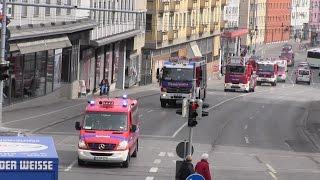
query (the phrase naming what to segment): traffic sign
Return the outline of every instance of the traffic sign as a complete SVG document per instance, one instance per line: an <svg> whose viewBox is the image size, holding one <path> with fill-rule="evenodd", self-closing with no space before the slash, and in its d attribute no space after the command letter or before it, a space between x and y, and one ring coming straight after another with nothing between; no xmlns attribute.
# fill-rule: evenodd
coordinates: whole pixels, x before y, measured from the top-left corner
<svg viewBox="0 0 320 180"><path fill-rule="evenodd" d="M202 175L198 174L193 174L189 175L186 179L187 180L205 180L205 179Z"/></svg>
<svg viewBox="0 0 320 180"><path fill-rule="evenodd" d="M189 142L181 142L177 145L176 150L176 152L179 157L183 159L187 157L186 156L189 154L188 150ZM194 149L192 145L191 156L194 152Z"/></svg>

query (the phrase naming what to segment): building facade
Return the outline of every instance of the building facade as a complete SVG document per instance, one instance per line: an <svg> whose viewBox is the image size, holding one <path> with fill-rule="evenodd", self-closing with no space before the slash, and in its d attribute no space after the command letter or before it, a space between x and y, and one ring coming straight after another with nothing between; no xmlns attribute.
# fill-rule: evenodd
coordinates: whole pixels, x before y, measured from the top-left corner
<svg viewBox="0 0 320 180"><path fill-rule="evenodd" d="M226 25L226 29L231 29L238 28L239 26L239 6L240 0L229 0L227 5L224 7L224 11L223 15L224 19L222 20L227 21Z"/></svg>
<svg viewBox="0 0 320 180"><path fill-rule="evenodd" d="M249 32L246 36L242 37L242 41L243 45L249 46L249 50L251 50L264 43L265 42L266 24L266 0L249 0L247 1L241 1L240 6L240 23L239 27L242 28L247 28Z"/></svg>
<svg viewBox="0 0 320 180"><path fill-rule="evenodd" d="M320 32L319 34L320 28L320 0L311 0L310 3L309 23L310 35L311 43L314 47L315 46L320 44Z"/></svg>
<svg viewBox="0 0 320 180"><path fill-rule="evenodd" d="M10 53L7 60L14 66L10 76L9 80L4 82L4 104L12 103L47 94L59 89L64 88L66 83L69 83L76 78L77 71L75 67L79 53L78 43L79 37L83 37L82 41L89 41L84 37L88 37L90 30L96 26L96 22L86 19L76 19L76 11L71 9L26 6L16 5L11 5L9 1L8 12L8 17L12 20L8 27L11 32L11 36L9 40L10 46ZM76 5L76 0L57 0L53 1L33 0L23 0L22 3L38 3L51 5L55 4L62 5L60 4ZM62 91L62 94L67 95L66 91Z"/></svg>
<svg viewBox="0 0 320 180"><path fill-rule="evenodd" d="M310 0L292 0L291 19L291 26L294 27L290 30L292 30L291 34L295 37L301 39L306 39L306 31L308 31L309 30L304 27L308 27L309 19Z"/></svg>
<svg viewBox="0 0 320 180"><path fill-rule="evenodd" d="M265 42L268 43L279 42L286 41L290 39L291 17L291 10L292 4L291 6L292 1L290 0L267 0L266 7L266 17L265 32L266 30L265 37Z"/></svg>
<svg viewBox="0 0 320 180"><path fill-rule="evenodd" d="M82 85L88 93L97 91L101 80L105 78L109 80L112 88L122 88L131 86L139 81L139 67L141 63L141 49L144 45L144 22L146 5L145 1L129 0L93 0L89 1L85 0L22 0L21 3L29 3L53 5L66 5L90 8L97 8L105 10L81 10L61 8L14 5L9 4L8 10L8 14L11 20L9 27L11 34L9 41L10 45L10 54L8 59L14 67L9 80L4 83L5 104L40 96L59 90L62 96L73 98L77 98Z"/></svg>
<svg viewBox="0 0 320 180"><path fill-rule="evenodd" d="M164 61L171 57L178 56L194 57L195 56L202 56L207 60L209 68L209 73L213 71L212 62L214 61L218 62L219 56L221 27L225 26L221 22L222 17L221 6L226 4L226 1L216 0L148 0L147 5L146 28L146 43L144 51L143 74L144 83L147 84L156 81L156 69L161 67Z"/></svg>

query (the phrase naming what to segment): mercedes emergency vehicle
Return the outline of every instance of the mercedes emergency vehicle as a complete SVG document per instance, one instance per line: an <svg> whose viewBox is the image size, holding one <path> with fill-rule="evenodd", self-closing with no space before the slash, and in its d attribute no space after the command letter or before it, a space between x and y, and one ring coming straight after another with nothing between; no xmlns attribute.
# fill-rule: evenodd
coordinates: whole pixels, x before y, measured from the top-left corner
<svg viewBox="0 0 320 180"><path fill-rule="evenodd" d="M277 63L278 67L278 71L277 82L285 82L286 80L288 68L287 70L287 61L283 59L276 59L275 62Z"/></svg>
<svg viewBox="0 0 320 180"><path fill-rule="evenodd" d="M267 60L263 60L258 62L257 63L257 85L260 85L264 83L268 83L272 85L272 86L276 86L277 82L278 70L278 66L276 62L274 61Z"/></svg>
<svg viewBox="0 0 320 180"><path fill-rule="evenodd" d="M125 96L122 98L103 98L90 101L86 108L84 118L81 122L76 122L75 126L80 132L78 147L78 165L83 165L87 162L121 163L123 167L128 167L130 162L130 158L137 156L138 149L139 127L138 102L135 100L129 99Z"/></svg>
<svg viewBox="0 0 320 180"><path fill-rule="evenodd" d="M239 91L250 92L254 92L256 85L256 79L254 73L254 67L253 65L255 61L249 61L249 58L243 57L238 57L232 56L234 57L230 57L227 59L226 70L225 78L224 91Z"/></svg>
<svg viewBox="0 0 320 180"><path fill-rule="evenodd" d="M161 70L162 73L160 77L160 82L161 92L160 97L161 107L166 107L167 104L174 105L177 101L181 101L185 98L191 98L192 93L193 79L195 73L196 73L196 97L200 99L205 99L206 95L207 79L207 73L206 62L200 58L189 59L181 58L173 58L165 62ZM195 65L195 72L194 73L194 67Z"/></svg>

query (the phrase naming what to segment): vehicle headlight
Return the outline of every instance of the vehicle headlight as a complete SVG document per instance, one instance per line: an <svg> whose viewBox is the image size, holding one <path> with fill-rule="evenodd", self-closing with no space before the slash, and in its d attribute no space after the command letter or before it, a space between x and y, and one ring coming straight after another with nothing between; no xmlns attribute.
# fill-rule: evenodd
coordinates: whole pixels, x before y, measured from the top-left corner
<svg viewBox="0 0 320 180"><path fill-rule="evenodd" d="M85 141L81 139L80 139L78 143L78 148L81 149L88 149L88 147Z"/></svg>
<svg viewBox="0 0 320 180"><path fill-rule="evenodd" d="M118 150L126 150L128 147L128 142L126 141L121 141L118 146L117 149Z"/></svg>
<svg viewBox="0 0 320 180"><path fill-rule="evenodd" d="M163 93L162 96L165 97L168 95L165 93Z"/></svg>

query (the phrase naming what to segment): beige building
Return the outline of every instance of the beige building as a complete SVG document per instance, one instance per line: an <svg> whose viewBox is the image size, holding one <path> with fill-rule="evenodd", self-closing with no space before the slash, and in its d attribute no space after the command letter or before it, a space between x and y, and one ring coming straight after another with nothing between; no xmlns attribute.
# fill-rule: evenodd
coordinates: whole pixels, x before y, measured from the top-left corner
<svg viewBox="0 0 320 180"><path fill-rule="evenodd" d="M189 57L202 56L207 60L208 64L212 64L211 62L218 61L219 57L220 41L220 23L222 18L221 9L221 3L227 3L223 0L148 0L147 3L146 28L146 42L143 60L147 60L143 64L145 73L143 73L146 84L156 80L155 77L155 72L157 68L162 66L164 60L176 56L185 56ZM211 70L209 65L209 71Z"/></svg>
<svg viewBox="0 0 320 180"><path fill-rule="evenodd" d="M244 44L250 46L254 46L263 44L265 40L265 28L266 6L266 0L249 0L247 1L242 1L240 4L240 19L239 28L247 28L249 31L248 35L243 37L242 40L242 44Z"/></svg>

